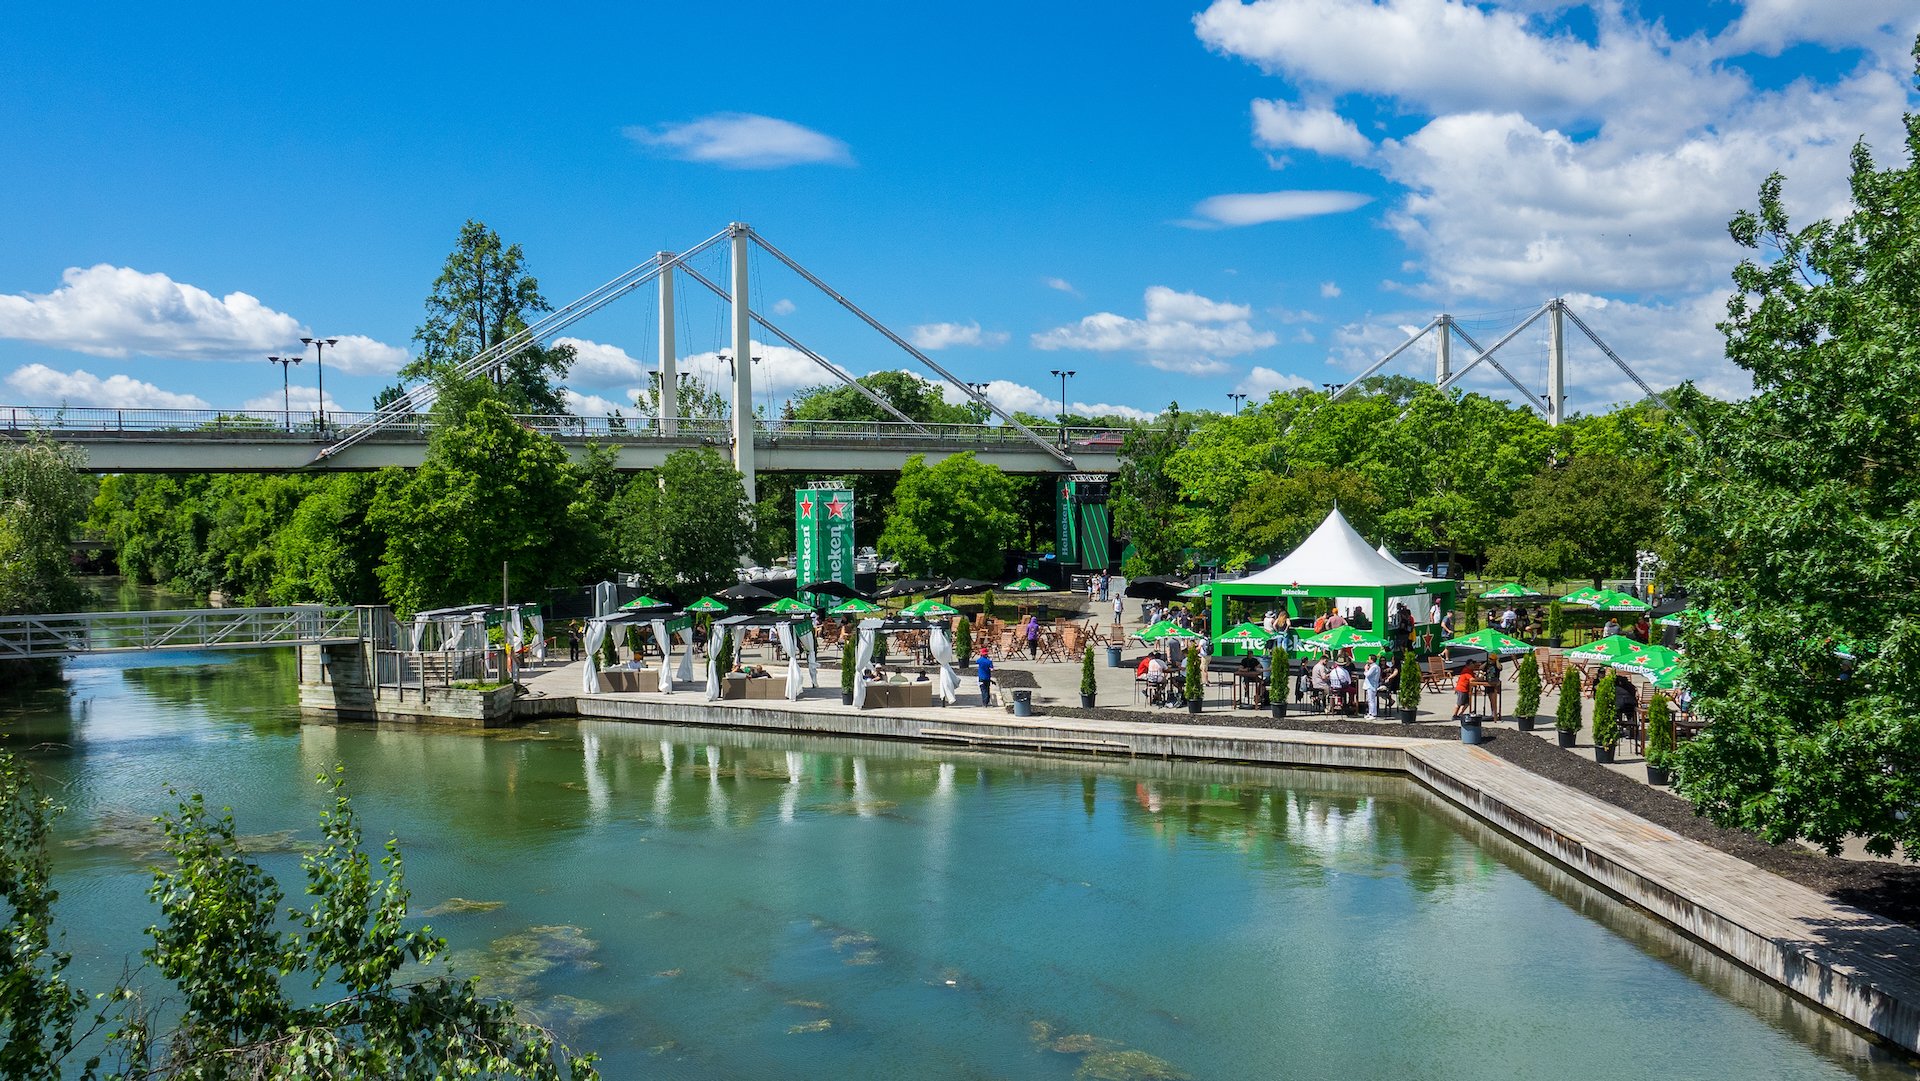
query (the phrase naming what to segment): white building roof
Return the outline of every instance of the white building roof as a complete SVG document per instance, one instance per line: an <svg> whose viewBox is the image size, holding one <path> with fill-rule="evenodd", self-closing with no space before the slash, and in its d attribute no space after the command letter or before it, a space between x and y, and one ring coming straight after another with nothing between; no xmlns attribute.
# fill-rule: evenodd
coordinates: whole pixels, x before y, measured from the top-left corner
<svg viewBox="0 0 1920 1081"><path fill-rule="evenodd" d="M1427 577L1366 544L1336 507L1318 528L1289 555L1270 567L1233 584L1372 587L1418 585L1430 581Z"/></svg>

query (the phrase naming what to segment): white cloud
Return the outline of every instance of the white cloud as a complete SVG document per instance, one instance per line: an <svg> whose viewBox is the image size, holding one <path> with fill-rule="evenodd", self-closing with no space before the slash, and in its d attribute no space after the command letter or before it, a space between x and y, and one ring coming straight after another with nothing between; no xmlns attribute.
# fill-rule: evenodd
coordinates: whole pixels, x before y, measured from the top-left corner
<svg viewBox="0 0 1920 1081"><path fill-rule="evenodd" d="M84 370L61 372L33 362L6 375L5 384L19 402L26 405L128 408L205 409L212 408L207 401L195 395L167 392L152 384L119 373L102 379Z"/></svg>
<svg viewBox="0 0 1920 1081"><path fill-rule="evenodd" d="M638 389L630 389L626 398L618 401L599 396L579 393L569 388L563 388L562 395L568 414L588 418L598 418L612 415L616 410L626 417L635 417L639 412L634 403Z"/></svg>
<svg viewBox="0 0 1920 1081"><path fill-rule="evenodd" d="M1192 228L1238 227L1347 212L1372 202L1372 197L1356 192L1298 190L1262 193L1237 193L1212 196L1195 205L1193 212L1197 217L1179 223Z"/></svg>
<svg viewBox="0 0 1920 1081"><path fill-rule="evenodd" d="M553 345L571 345L575 352L575 360L568 373L568 382L582 386L603 388L645 382L648 367L618 346L569 337L555 338Z"/></svg>
<svg viewBox="0 0 1920 1081"><path fill-rule="evenodd" d="M1861 47L1876 53L1884 65L1898 68L1906 62L1906 55L1920 31L1920 9L1910 0L1747 0L1739 19L1713 41L1717 50L1730 57L1752 52L1775 57L1794 44L1811 43L1834 48Z"/></svg>
<svg viewBox="0 0 1920 1081"><path fill-rule="evenodd" d="M1031 335L1032 346L1042 350L1080 350L1096 352L1138 352L1153 368L1193 375L1217 374L1227 368L1222 359L1274 345L1277 339L1271 332L1254 328L1249 321L1250 311L1246 306L1216 301L1191 293L1182 293L1163 286L1151 286L1144 292L1145 319L1136 319L1101 311L1071 324Z"/></svg>
<svg viewBox="0 0 1920 1081"><path fill-rule="evenodd" d="M316 386L293 386L286 391L285 408L296 414L314 412L320 396ZM247 400L242 408L247 411L281 411L283 407L283 396L279 393L269 393ZM341 406L331 393L326 398L326 409L330 412L341 411Z"/></svg>
<svg viewBox="0 0 1920 1081"><path fill-rule="evenodd" d="M301 355L311 363L310 351L299 339L316 335L291 315L273 310L248 293L235 292L219 298L198 287L172 280L168 275L100 264L64 270L61 285L49 293L0 295L0 336L106 357L146 356L195 360L254 360L270 353ZM326 362L350 374L391 374L407 362L407 351L361 335L335 335L339 342L325 353Z"/></svg>
<svg viewBox="0 0 1920 1081"><path fill-rule="evenodd" d="M1007 380L991 380L982 392L983 396L1008 413L1022 412L1042 416L1058 416L1060 399L1032 387ZM1158 413L1131 406L1106 403L1089 403L1070 400L1070 411L1083 416L1120 416L1137 420L1149 420ZM940 385L943 399L951 404L961 404L971 400L958 388L944 382Z"/></svg>
<svg viewBox="0 0 1920 1081"><path fill-rule="evenodd" d="M1352 121L1325 107L1295 105L1284 101L1256 99L1252 104L1253 127L1256 144L1275 149L1299 148L1334 157L1356 159L1365 157L1374 147Z"/></svg>
<svg viewBox="0 0 1920 1081"><path fill-rule="evenodd" d="M796 311L796 305L792 300L785 298L779 298L771 306L771 313L777 316L786 316Z"/></svg>
<svg viewBox="0 0 1920 1081"><path fill-rule="evenodd" d="M754 365L751 377L755 398L763 404L767 395L779 398L810 387L827 384L839 385L833 376L799 351L786 346L752 341L750 355L760 357L760 362ZM720 360L720 352L710 351L682 357L679 362L679 370L696 376L728 398L732 394L733 370L728 361ZM844 375L846 370L835 365Z"/></svg>
<svg viewBox="0 0 1920 1081"><path fill-rule="evenodd" d="M941 322L914 326L910 330L909 339L916 348L928 351L939 350L958 346L971 347L992 347L1004 344L1010 338L1006 332L994 331L983 331L977 322L965 323Z"/></svg>
<svg viewBox="0 0 1920 1081"><path fill-rule="evenodd" d="M1043 279L1043 283L1047 288L1077 297L1082 294L1069 282L1062 278L1056 277L1048 277Z"/></svg>
<svg viewBox="0 0 1920 1081"><path fill-rule="evenodd" d="M848 146L840 140L792 122L756 114L740 113L716 113L687 123L627 128L624 134L641 145L656 148L678 159L741 169L771 169L803 164L854 165Z"/></svg>
<svg viewBox="0 0 1920 1081"><path fill-rule="evenodd" d="M1319 289L1319 295L1323 298L1331 299L1336 298L1342 295L1342 291L1339 285L1332 281L1321 282Z"/></svg>
<svg viewBox="0 0 1920 1081"><path fill-rule="evenodd" d="M1236 392L1246 394L1253 398L1264 399L1273 393L1312 388L1314 383L1297 375L1279 373L1273 369L1262 366L1254 366L1236 386Z"/></svg>

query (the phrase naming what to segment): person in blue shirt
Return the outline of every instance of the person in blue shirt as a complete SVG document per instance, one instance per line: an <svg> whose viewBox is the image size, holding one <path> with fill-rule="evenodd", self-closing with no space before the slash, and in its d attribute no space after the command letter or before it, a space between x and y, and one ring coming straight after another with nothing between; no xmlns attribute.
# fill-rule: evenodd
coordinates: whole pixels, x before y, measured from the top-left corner
<svg viewBox="0 0 1920 1081"><path fill-rule="evenodd" d="M990 704L990 687L992 679L993 663L987 648L981 647L976 661L980 692L981 703L984 707Z"/></svg>

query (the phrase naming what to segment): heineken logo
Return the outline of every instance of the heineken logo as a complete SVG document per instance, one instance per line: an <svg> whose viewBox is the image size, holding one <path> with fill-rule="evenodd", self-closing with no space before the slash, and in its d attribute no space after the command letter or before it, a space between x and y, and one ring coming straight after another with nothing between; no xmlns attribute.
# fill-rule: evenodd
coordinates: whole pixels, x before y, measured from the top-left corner
<svg viewBox="0 0 1920 1081"><path fill-rule="evenodd" d="M1310 592L1304 588L1284 588L1279 592L1283 596L1305 596Z"/></svg>
<svg viewBox="0 0 1920 1081"><path fill-rule="evenodd" d="M841 501L837 493L834 498L825 505L831 518L837 518L842 517L844 512L850 508L850 504ZM809 505L803 503L803 507Z"/></svg>
<svg viewBox="0 0 1920 1081"><path fill-rule="evenodd" d="M811 500L803 498L799 503L800 514L803 519L810 519L812 509L814 505Z"/></svg>

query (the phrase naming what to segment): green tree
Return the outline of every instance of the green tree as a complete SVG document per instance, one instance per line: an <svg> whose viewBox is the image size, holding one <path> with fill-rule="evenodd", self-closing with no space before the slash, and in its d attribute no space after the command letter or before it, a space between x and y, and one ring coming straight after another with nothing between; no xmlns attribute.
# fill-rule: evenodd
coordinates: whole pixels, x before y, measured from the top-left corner
<svg viewBox="0 0 1920 1081"><path fill-rule="evenodd" d="M1183 545L1177 527L1184 499L1178 482L1169 471L1172 458L1183 446L1196 423L1172 402L1155 425L1130 429L1122 440L1119 470L1112 483L1109 504L1116 536L1130 544L1133 550L1123 570L1128 577L1171 572L1180 564Z"/></svg>
<svg viewBox="0 0 1920 1081"><path fill-rule="evenodd" d="M730 404L726 396L696 375L678 371L676 381L676 413L678 418L686 420L724 421L730 418ZM637 391L634 402L638 416L645 418L658 418L660 411L660 372L648 372L648 384Z"/></svg>
<svg viewBox="0 0 1920 1081"><path fill-rule="evenodd" d="M68 1074L66 1062L86 1036L79 1026L89 997L65 979L71 956L59 948L54 926L54 905L59 895L52 887L47 844L54 808L12 756L0 754L0 912L6 916L0 927L0 1076L52 1081ZM92 1077L98 1065L97 1057L84 1065L84 1076Z"/></svg>
<svg viewBox="0 0 1920 1081"><path fill-rule="evenodd" d="M385 561L376 571L391 605L404 612L498 596L502 562L510 564L522 590L571 581L581 529L573 516L575 487L567 455L552 439L518 425L499 401L481 400L462 422L437 427L422 466L408 477L389 477L376 494L366 521L386 539Z"/></svg>
<svg viewBox="0 0 1920 1081"><path fill-rule="evenodd" d="M1728 357L1752 376L1754 396L1716 409L1683 392L1679 407L1692 426L1679 451L1668 526L1695 573L1690 596L1719 613L1725 633L1690 630L1687 641L1694 706L1713 723L1677 752L1682 793L1715 822L1750 829L1778 844L1802 837L1833 852L1854 835L1875 855L1920 854L1920 612L1913 603L1920 564L1920 419L1920 305L1915 304L1920 215L1920 117L1906 117L1905 163L1881 169L1864 143L1852 149L1851 213L1796 229L1789 222L1778 174L1762 184L1758 209L1735 216L1730 234L1753 254L1736 268L1724 331ZM1830 636L1845 633L1855 644L1852 663L1836 655Z"/></svg>
<svg viewBox="0 0 1920 1081"><path fill-rule="evenodd" d="M658 472L635 474L615 498L616 547L621 568L662 584L678 584L692 596L733 584L742 556L748 551L753 529L752 506L747 502L741 476L725 458L709 447L677 451L667 457Z"/></svg>
<svg viewBox="0 0 1920 1081"><path fill-rule="evenodd" d="M1305 466L1287 473L1263 475L1231 508L1228 518L1234 549L1219 553L1228 567L1239 567L1256 556L1283 557L1322 523L1336 504L1352 525L1363 534L1371 533L1380 507L1379 498L1366 477L1356 471L1340 467Z"/></svg>
<svg viewBox="0 0 1920 1081"><path fill-rule="evenodd" d="M1517 692L1515 711L1516 717L1532 717L1536 715L1541 699L1543 687L1537 661L1534 654L1530 652L1523 656L1519 666L1516 682Z"/></svg>
<svg viewBox="0 0 1920 1081"><path fill-rule="evenodd" d="M553 310L540 291L537 279L526 270L520 245L505 245L498 234L479 221L466 221L425 303L426 319L413 334L420 353L399 373L404 380L438 378L472 357L524 330L535 315ZM575 357L571 346L535 346L520 352L502 366L495 378L498 394L512 412L558 414L566 411L557 382L564 378Z"/></svg>
<svg viewBox="0 0 1920 1081"><path fill-rule="evenodd" d="M1556 711L1555 726L1559 732L1578 733L1582 723L1582 702L1579 672L1570 666L1564 673Z"/></svg>
<svg viewBox="0 0 1920 1081"><path fill-rule="evenodd" d="M71 570L73 534L86 515L88 485L79 472L85 461L83 453L37 434L21 443L0 444L0 614L27 614L73 610L83 597Z"/></svg>
<svg viewBox="0 0 1920 1081"><path fill-rule="evenodd" d="M909 576L989 577L1001 571L1003 549L1014 539L1020 522L1008 508L1013 489L1007 477L996 467L976 461L971 451L948 457L930 468L921 454L908 458L895 489L893 505L876 546L881 553L898 560Z"/></svg>
<svg viewBox="0 0 1920 1081"><path fill-rule="evenodd" d="M1489 552L1488 570L1493 576L1552 581L1581 578L1595 582L1633 569L1637 552L1654 548L1662 531L1661 504L1655 463L1642 459L1630 459L1595 453L1576 457L1541 470L1526 481L1514 495L1512 512L1499 527L1499 542Z"/></svg>
<svg viewBox="0 0 1920 1081"><path fill-rule="evenodd" d="M983 407L970 401L962 405L949 404L943 396L940 385L910 373L899 371L879 371L859 378L855 381L884 399L909 418L920 423L979 424L985 421L987 412ZM817 386L801 391L792 402L788 420L818 422L833 421L899 423L898 418L850 386L837 383Z"/></svg>
<svg viewBox="0 0 1920 1081"><path fill-rule="evenodd" d="M386 540L367 520L380 486L404 484L403 473L383 475L345 473L324 477L288 517L272 538L274 578L268 595L275 604L316 603L353 604L372 603L382 595L376 571L385 555Z"/></svg>

